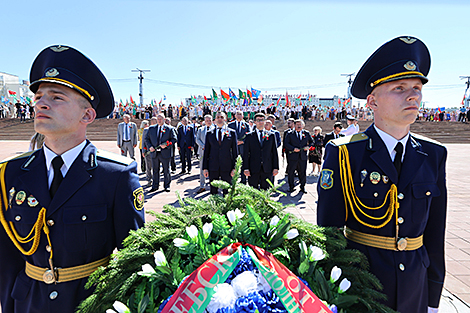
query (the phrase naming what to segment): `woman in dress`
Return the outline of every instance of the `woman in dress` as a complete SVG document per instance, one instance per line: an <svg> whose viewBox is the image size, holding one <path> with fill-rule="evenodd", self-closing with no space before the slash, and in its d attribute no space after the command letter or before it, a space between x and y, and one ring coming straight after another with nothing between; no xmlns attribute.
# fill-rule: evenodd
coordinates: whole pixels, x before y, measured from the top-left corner
<svg viewBox="0 0 470 313"><path fill-rule="evenodd" d="M313 147L310 148L308 156L309 162L310 163L312 163L312 171L310 175L318 176L321 170L323 142L324 138L322 134L321 135L322 131L321 127L317 126L313 128L313 136L312 136L314 143ZM316 168L318 168L318 171L316 171Z"/></svg>

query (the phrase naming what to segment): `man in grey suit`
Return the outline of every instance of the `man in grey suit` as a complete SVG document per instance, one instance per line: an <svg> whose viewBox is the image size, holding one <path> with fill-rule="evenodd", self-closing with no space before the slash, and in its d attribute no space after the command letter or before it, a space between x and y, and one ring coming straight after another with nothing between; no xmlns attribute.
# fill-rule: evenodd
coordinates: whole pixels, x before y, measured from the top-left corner
<svg viewBox="0 0 470 313"><path fill-rule="evenodd" d="M200 187L197 193L201 193L205 191L206 177L204 176L203 165L203 160L204 152L206 137L207 132L212 128L212 116L210 115L205 115L204 120L204 126L201 126L198 130L196 136L196 143L198 146L199 163L200 171Z"/></svg>
<svg viewBox="0 0 470 313"><path fill-rule="evenodd" d="M123 121L118 125L117 138L117 145L121 150L121 155L126 156L128 152L130 158L134 159L134 149L137 145L137 128L136 124L130 121L130 115L124 113L123 117Z"/></svg>
<svg viewBox="0 0 470 313"><path fill-rule="evenodd" d="M164 180L164 189L166 193L170 191L171 176L169 167L170 165L170 160L174 152L172 148L175 144L177 139L175 129L172 127L164 123L165 119L164 115L161 113L157 115L157 124L149 127L145 137L145 144L149 149L152 158L153 178L152 188L149 192L153 192L159 189L160 173L160 165L162 163Z"/></svg>

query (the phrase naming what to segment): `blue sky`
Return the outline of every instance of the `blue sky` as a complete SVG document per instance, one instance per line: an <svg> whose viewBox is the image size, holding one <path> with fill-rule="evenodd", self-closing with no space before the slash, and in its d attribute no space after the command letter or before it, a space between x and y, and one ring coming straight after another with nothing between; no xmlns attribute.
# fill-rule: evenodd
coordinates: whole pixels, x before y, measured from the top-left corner
<svg viewBox="0 0 470 313"><path fill-rule="evenodd" d="M459 75L470 75L468 24L465 18L469 14L470 2L466 1L408 1L286 1L106 1L26 1L4 2L2 18L4 41L0 54L0 71L18 75L22 79L29 79L29 69L34 58L44 47L54 44L70 45L82 51L98 65L110 82L116 99L128 99L131 94L137 101L139 89L137 74L130 71L135 68L150 69L144 76L144 94L146 104L152 99L160 100L165 93L168 103L179 103L183 98L200 94L211 95L211 86L236 89L250 87L273 93L290 93L309 92L320 97L345 96L347 91L347 79L340 74L357 72L364 61L384 42L401 35L414 35L426 43L431 53L430 82L425 86L423 99L428 107L451 107L460 105L465 89L464 81L459 79ZM207 86L195 88L189 84Z"/></svg>

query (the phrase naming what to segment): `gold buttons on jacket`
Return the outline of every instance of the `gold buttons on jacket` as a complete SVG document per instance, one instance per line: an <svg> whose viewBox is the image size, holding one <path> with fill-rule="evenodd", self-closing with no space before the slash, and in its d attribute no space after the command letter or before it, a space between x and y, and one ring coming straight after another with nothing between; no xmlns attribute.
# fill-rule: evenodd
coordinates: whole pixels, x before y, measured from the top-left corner
<svg viewBox="0 0 470 313"><path fill-rule="evenodd" d="M374 193L374 197L378 197L379 194L376 192Z"/></svg>
<svg viewBox="0 0 470 313"><path fill-rule="evenodd" d="M431 191L427 191L426 194L426 196L430 196L431 195Z"/></svg>
<svg viewBox="0 0 470 313"><path fill-rule="evenodd" d="M399 193L397 197L399 200L403 200L404 198L404 194L403 193Z"/></svg>
<svg viewBox="0 0 470 313"><path fill-rule="evenodd" d="M86 221L87 220L87 216L85 215L84 215L81 217L82 221Z"/></svg>
<svg viewBox="0 0 470 313"><path fill-rule="evenodd" d="M15 216L15 221L19 222L21 220L21 216L20 215L16 215L18 216Z"/></svg>
<svg viewBox="0 0 470 313"><path fill-rule="evenodd" d="M51 219L47 221L47 225L50 226L54 226L55 223L54 220Z"/></svg>
<svg viewBox="0 0 470 313"><path fill-rule="evenodd" d="M398 217L398 222L399 224L403 224L404 222L404 218L402 217Z"/></svg>
<svg viewBox="0 0 470 313"><path fill-rule="evenodd" d="M51 300L55 300L58 296L58 292L56 291L52 291L49 296L49 297Z"/></svg>
<svg viewBox="0 0 470 313"><path fill-rule="evenodd" d="M404 264L400 263L399 265L399 269L402 271L406 270L405 269L405 268Z"/></svg>
<svg viewBox="0 0 470 313"><path fill-rule="evenodd" d="M45 246L47 252L49 252L50 253L52 249L51 246L47 245L46 244L46 248Z"/></svg>

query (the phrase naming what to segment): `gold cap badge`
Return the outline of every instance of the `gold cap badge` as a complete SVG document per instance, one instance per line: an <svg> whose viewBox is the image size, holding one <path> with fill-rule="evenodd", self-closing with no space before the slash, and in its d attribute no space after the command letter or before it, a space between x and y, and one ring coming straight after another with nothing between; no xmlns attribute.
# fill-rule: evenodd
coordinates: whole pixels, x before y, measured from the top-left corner
<svg viewBox="0 0 470 313"><path fill-rule="evenodd" d="M410 71L414 71L416 69L416 65L413 63L415 62L409 61L404 64L404 68Z"/></svg>
<svg viewBox="0 0 470 313"><path fill-rule="evenodd" d="M408 37L402 37L399 39L408 44L412 44L417 40L416 38Z"/></svg>
<svg viewBox="0 0 470 313"><path fill-rule="evenodd" d="M68 47L64 47L59 45L58 46L54 46L50 47L51 50L55 52L61 52L65 51L69 49Z"/></svg>
<svg viewBox="0 0 470 313"><path fill-rule="evenodd" d="M59 71L55 68L52 68L48 70L45 74L46 77L54 77L58 75L59 75Z"/></svg>

